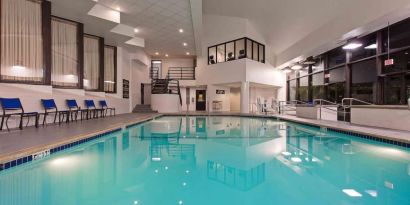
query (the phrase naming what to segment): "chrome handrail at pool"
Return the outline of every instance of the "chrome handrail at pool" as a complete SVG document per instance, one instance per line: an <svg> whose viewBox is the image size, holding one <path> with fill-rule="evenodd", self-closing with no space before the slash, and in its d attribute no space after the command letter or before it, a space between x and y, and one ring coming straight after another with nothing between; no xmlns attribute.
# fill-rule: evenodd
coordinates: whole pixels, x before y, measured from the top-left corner
<svg viewBox="0 0 410 205"><path fill-rule="evenodd" d="M345 122L346 120L346 114L351 114L351 110L347 111L346 110L351 108L353 104L353 102L357 102L361 103L365 105L374 105L374 104L361 100L354 98L343 98L342 101L341 107L342 105L344 116L343 114L344 120ZM345 101L348 101L348 103L346 106Z"/></svg>
<svg viewBox="0 0 410 205"><path fill-rule="evenodd" d="M278 110L279 114L282 114L284 110L285 111L295 111L296 109L296 105L299 104L307 104L309 103L297 100L292 100L288 101L279 101L278 106ZM286 108L285 107L290 109L288 110L283 109Z"/></svg>
<svg viewBox="0 0 410 205"><path fill-rule="evenodd" d="M325 109L336 112L336 113L340 113L339 112L336 107L336 110L328 107L324 105L327 105L339 107L340 105L340 104L323 99L314 99L313 102L314 105L319 105L319 118L321 121L322 117L322 108Z"/></svg>

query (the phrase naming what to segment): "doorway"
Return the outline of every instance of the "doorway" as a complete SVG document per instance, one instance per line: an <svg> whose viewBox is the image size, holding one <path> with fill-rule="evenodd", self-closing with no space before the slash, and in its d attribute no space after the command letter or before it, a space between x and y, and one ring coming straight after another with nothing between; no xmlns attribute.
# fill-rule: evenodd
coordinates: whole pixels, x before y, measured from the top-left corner
<svg viewBox="0 0 410 205"><path fill-rule="evenodd" d="M196 111L205 111L206 109L206 90L196 90Z"/></svg>

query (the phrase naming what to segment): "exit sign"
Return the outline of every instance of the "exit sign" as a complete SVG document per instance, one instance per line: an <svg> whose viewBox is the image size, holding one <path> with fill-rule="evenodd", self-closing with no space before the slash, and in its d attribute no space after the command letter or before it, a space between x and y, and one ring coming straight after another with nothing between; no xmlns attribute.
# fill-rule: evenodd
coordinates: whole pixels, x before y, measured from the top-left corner
<svg viewBox="0 0 410 205"><path fill-rule="evenodd" d="M393 65L394 63L394 59L388 59L384 61L384 65L387 66Z"/></svg>

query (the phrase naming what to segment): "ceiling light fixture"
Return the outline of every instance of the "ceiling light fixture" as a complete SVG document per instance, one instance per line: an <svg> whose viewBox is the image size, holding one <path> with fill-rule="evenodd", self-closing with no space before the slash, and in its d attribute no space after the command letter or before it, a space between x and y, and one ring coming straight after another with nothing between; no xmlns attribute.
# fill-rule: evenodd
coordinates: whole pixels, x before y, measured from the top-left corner
<svg viewBox="0 0 410 205"><path fill-rule="evenodd" d="M343 50L352 50L356 49L360 47L362 47L362 43L355 42L351 42L341 48L345 49Z"/></svg>
<svg viewBox="0 0 410 205"><path fill-rule="evenodd" d="M134 28L134 33L138 33L139 31L139 29L138 28Z"/></svg>
<svg viewBox="0 0 410 205"><path fill-rule="evenodd" d="M186 52L186 55L190 55L190 52Z"/></svg>
<svg viewBox="0 0 410 205"><path fill-rule="evenodd" d="M165 57L168 57L170 55L166 54L165 53Z"/></svg>
<svg viewBox="0 0 410 205"><path fill-rule="evenodd" d="M292 70L288 67L281 70L285 73L290 73Z"/></svg>
<svg viewBox="0 0 410 205"><path fill-rule="evenodd" d="M116 10L120 12L121 10L122 9L118 6L117 8L116 6Z"/></svg>
<svg viewBox="0 0 410 205"><path fill-rule="evenodd" d="M181 27L179 30L180 33L183 33L184 31Z"/></svg>
<svg viewBox="0 0 410 205"><path fill-rule="evenodd" d="M185 42L184 41L183 46L187 46L187 43Z"/></svg>
<svg viewBox="0 0 410 205"><path fill-rule="evenodd" d="M290 68L293 70L299 70L303 67L302 66L297 64L293 66Z"/></svg>
<svg viewBox="0 0 410 205"><path fill-rule="evenodd" d="M155 55L159 55L159 52L155 52Z"/></svg>
<svg viewBox="0 0 410 205"><path fill-rule="evenodd" d="M310 57L308 57L305 61L304 60L302 64L307 65L312 65L316 63L316 62L312 56Z"/></svg>
<svg viewBox="0 0 410 205"><path fill-rule="evenodd" d="M365 47L365 49L377 49L377 44L375 43L376 44L372 44L370 45Z"/></svg>

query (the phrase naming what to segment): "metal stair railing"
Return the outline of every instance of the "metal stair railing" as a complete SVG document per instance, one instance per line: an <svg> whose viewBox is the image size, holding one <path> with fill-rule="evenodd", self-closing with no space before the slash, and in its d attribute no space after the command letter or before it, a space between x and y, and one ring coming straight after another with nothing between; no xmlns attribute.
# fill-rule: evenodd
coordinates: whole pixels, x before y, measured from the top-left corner
<svg viewBox="0 0 410 205"><path fill-rule="evenodd" d="M344 98L342 99L342 103L341 105L343 109L344 119L345 122L346 120L346 114L347 114L351 115L351 111L350 109L355 101L356 102L357 102L361 104L368 105L374 105L374 104L361 100L354 98ZM348 101L347 102L347 103L344 102Z"/></svg>
<svg viewBox="0 0 410 205"><path fill-rule="evenodd" d="M321 121L322 117L322 109L324 109L328 110L338 113L340 112L337 110L339 106L341 106L340 104L323 99L314 99L313 102L313 104L319 106L319 118ZM328 106L336 106L336 110L334 109L329 108Z"/></svg>
<svg viewBox="0 0 410 205"><path fill-rule="evenodd" d="M182 105L182 98L180 89L180 85L178 80L168 79L152 79L151 82L151 93L154 94L177 94L179 97L180 104Z"/></svg>
<svg viewBox="0 0 410 205"><path fill-rule="evenodd" d="M195 80L195 67L169 67L168 72L166 77L167 79L184 80Z"/></svg>

